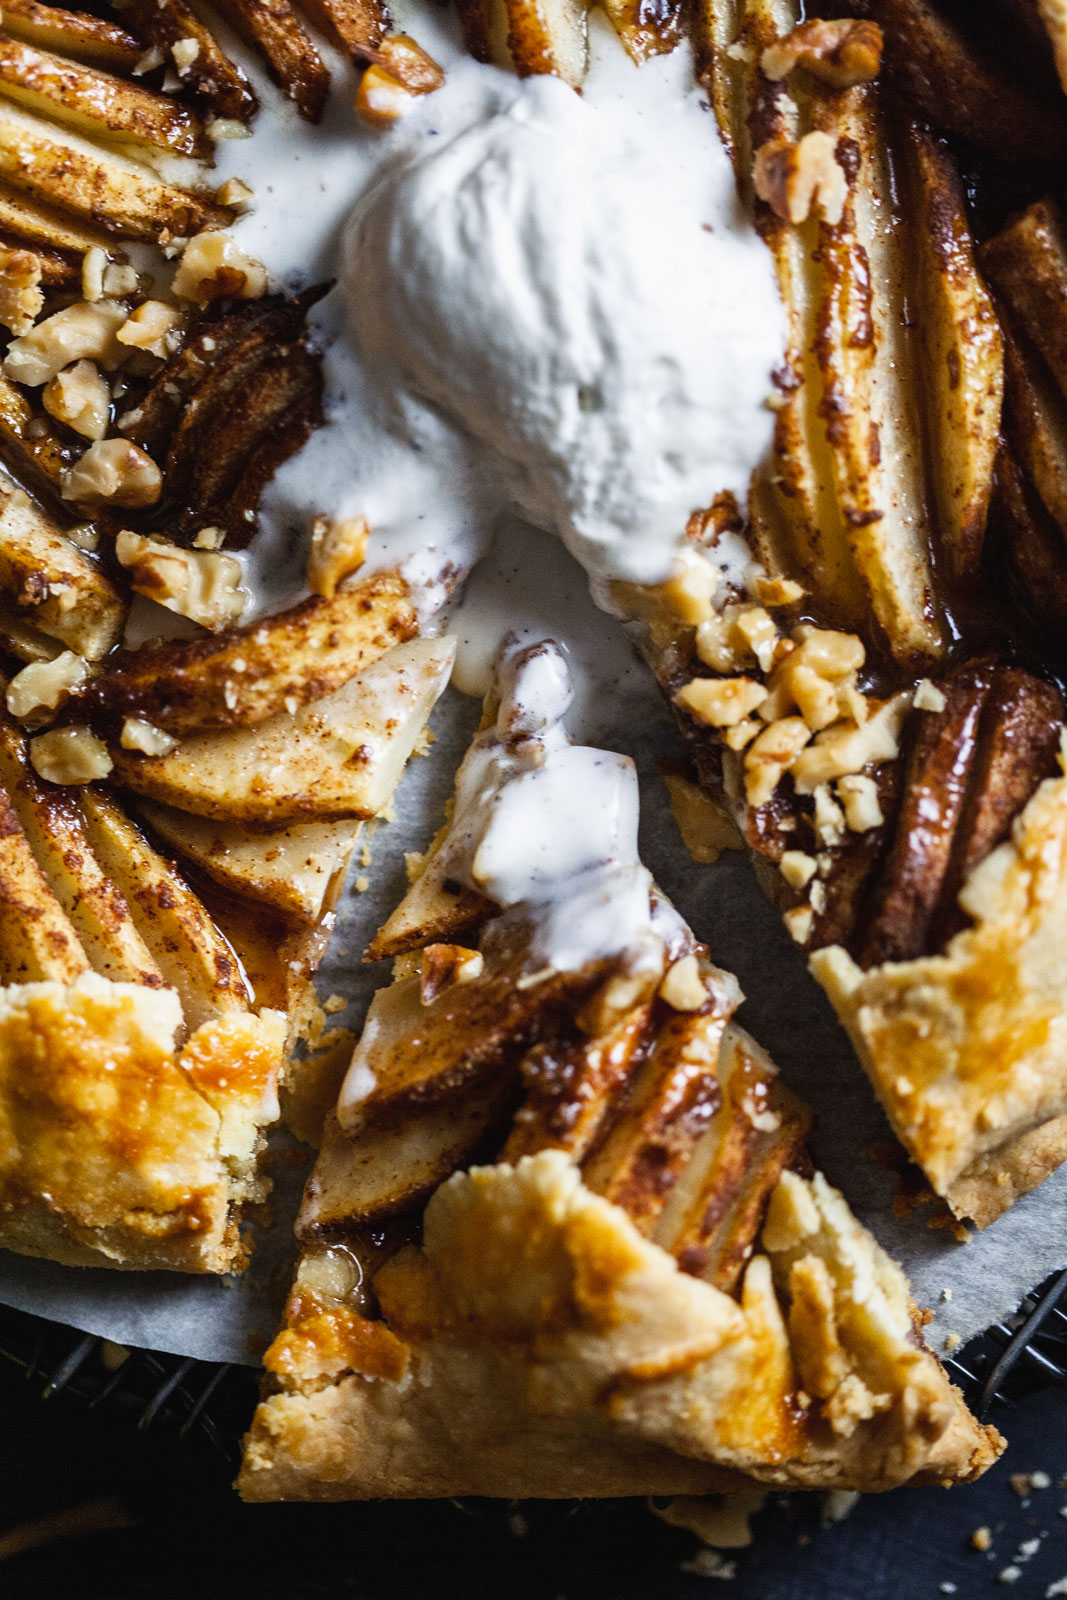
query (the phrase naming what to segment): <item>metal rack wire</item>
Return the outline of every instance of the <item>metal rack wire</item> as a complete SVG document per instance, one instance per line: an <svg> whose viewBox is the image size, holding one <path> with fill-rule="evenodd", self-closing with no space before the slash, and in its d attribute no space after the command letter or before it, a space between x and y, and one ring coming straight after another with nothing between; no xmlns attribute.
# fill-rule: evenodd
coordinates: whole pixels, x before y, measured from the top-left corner
<svg viewBox="0 0 1067 1600"><path fill-rule="evenodd" d="M233 1462L255 1401L258 1375L250 1369L139 1350L124 1355L103 1339L0 1306L0 1355L23 1368L27 1384L39 1385L42 1400L50 1401L62 1395L93 1408L102 1405L123 1408L138 1431L168 1429L180 1443L198 1431L222 1457ZM1013 1407L1024 1394L1049 1385L1067 1387L1067 1268L1032 1291L1013 1316L993 1326L953 1356L943 1358L946 1369L982 1419L997 1406Z"/></svg>

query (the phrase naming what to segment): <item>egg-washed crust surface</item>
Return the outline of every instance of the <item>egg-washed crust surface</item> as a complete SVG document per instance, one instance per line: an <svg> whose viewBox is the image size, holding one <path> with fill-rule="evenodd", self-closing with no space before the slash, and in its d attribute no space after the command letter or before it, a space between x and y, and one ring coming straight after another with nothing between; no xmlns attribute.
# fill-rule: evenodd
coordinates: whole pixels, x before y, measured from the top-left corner
<svg viewBox="0 0 1067 1600"><path fill-rule="evenodd" d="M422 1243L398 1253L376 1276L381 1322L344 1310L322 1313L279 1335L265 1360L279 1390L262 1400L246 1442L240 1489L247 1500L412 1497L466 1494L518 1497L721 1492L755 1480L766 1485L880 1490L906 1482L966 1481L984 1470L1001 1448L995 1431L978 1426L916 1333L905 1281L822 1178L783 1177L772 1196L761 1251L749 1263L738 1300L680 1271L665 1251L641 1237L621 1209L589 1191L563 1151L545 1151L521 1161L458 1174L437 1190L426 1211Z"/></svg>

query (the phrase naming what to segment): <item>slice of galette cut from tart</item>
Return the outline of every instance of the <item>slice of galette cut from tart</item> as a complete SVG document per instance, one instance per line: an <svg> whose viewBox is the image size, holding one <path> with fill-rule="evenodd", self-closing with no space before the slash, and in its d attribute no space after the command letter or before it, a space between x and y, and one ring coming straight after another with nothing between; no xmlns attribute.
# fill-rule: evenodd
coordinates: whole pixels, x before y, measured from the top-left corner
<svg viewBox="0 0 1067 1600"><path fill-rule="evenodd" d="M372 950L397 956L396 979L376 996L306 1193L298 1227L304 1247L282 1330L266 1355L267 1388L246 1441L240 1488L247 1500L483 1495L552 1497L721 1491L748 1483L866 1488L974 1477L997 1455L999 1437L976 1423L923 1341L905 1280L805 1155L809 1111L781 1085L767 1056L730 1018L742 997L656 890L636 854L636 779L627 760L569 743L558 720L566 704L566 675L556 649L543 643L506 661L459 776L453 818Z"/></svg>
<svg viewBox="0 0 1067 1600"><path fill-rule="evenodd" d="M365 820L382 812L451 670L451 644L420 639L402 580L388 575L365 580L256 623L186 643L162 641L119 655L71 689L64 715L87 719L33 734L4 714L0 727L0 1246L73 1264L221 1273L245 1265L240 1222L270 1188L262 1164L266 1130L279 1114L279 1089L298 1069L291 1059L315 998L309 984L328 937L347 865ZM21 673L7 683L8 704L23 710L30 688Z"/></svg>

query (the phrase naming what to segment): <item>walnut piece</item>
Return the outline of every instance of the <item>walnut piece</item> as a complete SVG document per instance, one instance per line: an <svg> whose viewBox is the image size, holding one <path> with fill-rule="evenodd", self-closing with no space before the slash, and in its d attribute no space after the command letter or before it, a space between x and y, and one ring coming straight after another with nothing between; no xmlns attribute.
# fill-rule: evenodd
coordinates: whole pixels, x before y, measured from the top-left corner
<svg viewBox="0 0 1067 1600"><path fill-rule="evenodd" d="M87 663L82 657L70 650L60 653L53 660L30 663L13 676L8 685L5 698L8 712L17 719L40 718L42 713L55 711L69 692L86 678L88 671Z"/></svg>
<svg viewBox="0 0 1067 1600"><path fill-rule="evenodd" d="M387 127L406 114L419 96L432 92L444 84L445 76L438 64L407 34L394 34L383 40L375 60L366 70L358 87L355 105L356 114L370 126Z"/></svg>
<svg viewBox="0 0 1067 1600"><path fill-rule="evenodd" d="M133 311L117 332L116 337L120 344L143 350L157 357L164 358L172 353L177 346L175 331L184 320L181 312L176 308L158 300L146 300Z"/></svg>
<svg viewBox="0 0 1067 1600"><path fill-rule="evenodd" d="M744 763L746 797L750 806L757 808L769 800L780 779L791 769L811 737L811 730L800 717L787 717L772 723L762 731L745 752Z"/></svg>
<svg viewBox="0 0 1067 1600"><path fill-rule="evenodd" d="M11 342L2 369L8 378L31 387L45 384L71 363L87 357L98 360L108 367L117 365L122 353L115 336L127 317L124 308L103 301L96 304L81 302L62 309L34 326L31 331Z"/></svg>
<svg viewBox="0 0 1067 1600"><path fill-rule="evenodd" d="M838 779L837 792L840 798L849 830L855 832L865 832L882 824L885 819L881 807L876 783L871 777L860 775L849 775Z"/></svg>
<svg viewBox="0 0 1067 1600"><path fill-rule="evenodd" d="M196 60L200 52L200 45L197 39L190 37L184 37L176 40L171 46L170 52L176 69L180 75L188 71Z"/></svg>
<svg viewBox="0 0 1067 1600"><path fill-rule="evenodd" d="M699 963L695 955L689 954L674 962L668 970L659 987L659 994L665 1002L677 1011L688 1012L700 1010L708 1000L708 989L700 973Z"/></svg>
<svg viewBox="0 0 1067 1600"><path fill-rule="evenodd" d="M853 19L829 20L813 19L796 26L789 34L766 47L761 56L760 65L764 76L774 82L785 80L795 68L801 67L830 88L843 89L874 80L880 71L883 41L881 28L875 22Z"/></svg>
<svg viewBox="0 0 1067 1600"><path fill-rule="evenodd" d="M108 260L105 250L99 246L91 246L85 253L82 260L81 285L83 299L88 302L96 302L103 298L105 292L104 281Z"/></svg>
<svg viewBox="0 0 1067 1600"><path fill-rule="evenodd" d="M216 192L215 199L218 204L239 213L245 213L251 209L254 201L254 192L251 187L239 178L231 177L222 184Z"/></svg>
<svg viewBox="0 0 1067 1600"><path fill-rule="evenodd" d="M205 304L224 298L254 299L263 296L267 289L267 272L262 263L245 253L227 233L217 230L208 230L194 236L184 248L172 285L174 293L181 298Z"/></svg>
<svg viewBox="0 0 1067 1600"><path fill-rule="evenodd" d="M910 693L903 691L887 701L862 726L845 720L818 734L814 743L799 756L791 769L798 794L812 794L816 788L835 779L859 773L868 765L896 758L899 753L899 736L910 705Z"/></svg>
<svg viewBox="0 0 1067 1600"><path fill-rule="evenodd" d="M722 728L735 726L745 720L767 697L766 687L754 679L743 677L729 678L695 678L676 695L676 702L692 715L697 722L703 725Z"/></svg>
<svg viewBox="0 0 1067 1600"><path fill-rule="evenodd" d="M93 361L82 359L56 375L45 387L42 394L42 403L47 412L85 438L94 441L104 439L110 420L110 388Z"/></svg>
<svg viewBox="0 0 1067 1600"><path fill-rule="evenodd" d="M8 248L0 245L0 323L16 335L25 335L30 331L44 304L44 294L40 288L41 266L39 258L28 250Z"/></svg>
<svg viewBox="0 0 1067 1600"><path fill-rule="evenodd" d="M112 762L105 745L87 726L78 725L49 731L32 739L29 745L29 758L37 774L47 782L64 785L78 785L90 783L107 777L112 769Z"/></svg>
<svg viewBox="0 0 1067 1600"><path fill-rule="evenodd" d="M815 874L817 867L816 859L805 852L797 850L788 850L783 853L779 866L782 876L788 885L798 892L805 888Z"/></svg>
<svg viewBox="0 0 1067 1600"><path fill-rule="evenodd" d="M178 741L175 737L142 718L128 717L124 722L120 736L120 742L123 748L139 752L151 756L167 755L177 748Z"/></svg>
<svg viewBox="0 0 1067 1600"><path fill-rule="evenodd" d="M241 588L241 566L233 556L213 552L188 550L123 530L115 541L116 558L131 574L131 584L135 591L215 632L237 622L244 609L248 594Z"/></svg>
<svg viewBox="0 0 1067 1600"><path fill-rule="evenodd" d="M756 151L753 167L753 181L757 195L769 204L776 215L793 224L802 224L814 211L826 224L835 225L840 222L848 192L848 179L836 156L835 141L822 130L807 133L797 144L784 138L768 141Z"/></svg>
<svg viewBox="0 0 1067 1600"><path fill-rule="evenodd" d="M312 593L329 599L333 598L338 587L348 578L357 572L365 560L370 531L366 518L358 517L336 522L327 517L317 517L314 522L307 566L307 581Z"/></svg>
<svg viewBox="0 0 1067 1600"><path fill-rule="evenodd" d="M79 461L62 473L61 490L63 498L84 505L106 505L130 509L151 506L159 500L162 490L162 475L159 468L147 453L125 439L113 438L93 442Z"/></svg>

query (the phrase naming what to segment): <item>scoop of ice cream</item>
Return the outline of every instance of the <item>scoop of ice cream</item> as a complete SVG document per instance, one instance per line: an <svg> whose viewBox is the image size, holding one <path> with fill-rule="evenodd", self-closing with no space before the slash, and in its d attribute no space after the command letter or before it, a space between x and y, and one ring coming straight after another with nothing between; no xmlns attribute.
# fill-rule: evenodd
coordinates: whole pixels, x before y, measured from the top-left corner
<svg viewBox="0 0 1067 1600"><path fill-rule="evenodd" d="M478 444L489 481L530 522L559 534L592 575L653 583L666 575L690 514L727 489L743 503L752 470L771 441L772 417L765 404L782 345L782 316L769 254L736 206L731 168L710 124L695 123L692 105L642 123L621 101L591 107L562 83L548 77L530 80L493 100L457 133L418 141L359 199L346 230L343 276L350 326L363 359L385 382L437 411Z"/></svg>

